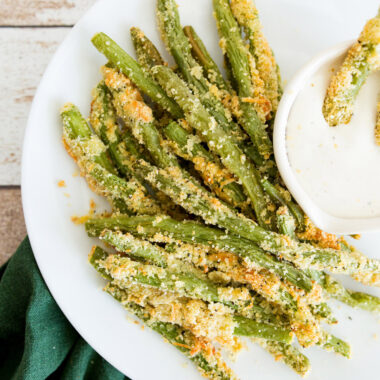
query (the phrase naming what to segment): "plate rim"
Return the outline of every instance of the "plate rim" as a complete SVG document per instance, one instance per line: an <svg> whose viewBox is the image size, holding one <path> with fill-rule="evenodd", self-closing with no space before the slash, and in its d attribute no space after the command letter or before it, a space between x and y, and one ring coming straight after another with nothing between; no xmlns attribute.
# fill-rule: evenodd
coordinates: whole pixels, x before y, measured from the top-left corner
<svg viewBox="0 0 380 380"><path fill-rule="evenodd" d="M67 320L79 335L99 356L103 358L111 365L124 375L132 379L137 379L141 376L137 374L120 367L107 352L98 347L96 343L96 339L88 336L84 337L86 334L82 333L81 324L76 320L68 316L69 312L64 305L61 299L52 289L54 286L45 273L43 261L41 255L37 254L39 245L37 241L37 235L34 231L32 220L31 208L27 199L28 186L26 166L25 163L28 157L28 149L30 142L29 136L33 129L33 118L34 110L39 101L41 90L48 77L61 50L65 48L66 43L81 25L91 11L92 12L103 3L117 2L119 0L96 0L96 2L88 8L70 30L58 46L45 69L43 74L38 84L29 112L22 145L21 172L21 196L23 212L27 233L33 253L36 262L41 275L50 294Z"/></svg>
<svg viewBox="0 0 380 380"><path fill-rule="evenodd" d="M44 272L41 268L45 266L42 263L42 257L37 254L39 245L38 236L34 233L35 229L33 225L33 217L27 200L28 184L26 170L27 151L29 136L32 131L31 121L33 117L35 106L40 96L40 90L57 58L57 56L64 47L65 43L81 24L88 14L96 8L100 6L99 4L106 3L110 4L110 0L98 0L87 10L74 26L67 34L64 39L60 44L48 64L40 81L37 89L30 109L22 146L21 175L21 186L22 202L27 230L30 241L37 264L41 274L52 296L66 318L78 333L97 353L122 373L131 378L136 379L141 379L141 373L130 372L130 368L126 366L120 367L117 360L116 362L111 355L96 344L91 343L96 342L96 338L82 333L81 323L76 320L67 317L68 312L65 307L61 307L62 299L53 294L51 290L53 283L46 279ZM290 375L284 373L285 378ZM111 0L117 2L121 0Z"/></svg>

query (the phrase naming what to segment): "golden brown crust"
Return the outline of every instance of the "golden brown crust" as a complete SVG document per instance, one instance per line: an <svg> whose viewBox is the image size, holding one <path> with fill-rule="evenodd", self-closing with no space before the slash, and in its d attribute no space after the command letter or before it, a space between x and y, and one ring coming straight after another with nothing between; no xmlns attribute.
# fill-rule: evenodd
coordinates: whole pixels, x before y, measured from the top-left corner
<svg viewBox="0 0 380 380"><path fill-rule="evenodd" d="M375 132L374 130L375 140L376 144L380 146L380 101L378 101L377 106L376 119Z"/></svg>
<svg viewBox="0 0 380 380"><path fill-rule="evenodd" d="M321 230L314 225L309 218L306 217L304 222L305 226L305 231L297 233L298 238L302 240L310 241L317 244L320 248L330 248L340 250L340 239L336 235L325 232Z"/></svg>
<svg viewBox="0 0 380 380"><path fill-rule="evenodd" d="M332 78L326 94L322 110L324 116L327 123L331 126L336 126L340 124L346 124L350 122L353 112L355 99L363 80L357 80L372 71L377 70L380 66L380 56L378 50L378 46L380 42L380 19L376 17L367 22L362 31L356 43L350 48L344 61L340 68Z"/></svg>
<svg viewBox="0 0 380 380"><path fill-rule="evenodd" d="M259 18L257 9L252 0L231 0L231 9L239 24L243 26L249 39L250 45L250 50L254 56L255 64L255 69L263 83L264 95L271 105L271 109L274 113L277 109L280 96L281 83L279 83L279 79L277 65L272 51L262 31L262 27ZM256 74L254 73L253 77L255 83ZM266 112L268 112L266 107Z"/></svg>
<svg viewBox="0 0 380 380"><path fill-rule="evenodd" d="M118 113L128 115L135 120L147 123L153 122L153 114L151 108L146 105L137 87L123 74L113 69L106 66L101 68L105 83L110 89L118 92L118 97L114 99L114 104L117 110L119 108L123 111Z"/></svg>

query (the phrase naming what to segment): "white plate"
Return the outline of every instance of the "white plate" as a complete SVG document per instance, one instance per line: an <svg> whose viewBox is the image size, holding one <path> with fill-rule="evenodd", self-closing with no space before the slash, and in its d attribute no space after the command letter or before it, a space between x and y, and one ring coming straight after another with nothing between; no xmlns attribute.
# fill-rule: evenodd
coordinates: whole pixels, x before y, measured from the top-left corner
<svg viewBox="0 0 380 380"><path fill-rule="evenodd" d="M130 52L134 52L129 37L129 28L134 25L141 27L163 51L157 32L154 0L102 0L95 4L70 33L55 55L45 73L34 100L25 137L23 156L22 185L24 211L28 232L38 265L51 292L63 312L84 339L101 355L118 369L135 380L150 379L198 379L199 375L192 365L174 348L164 342L160 336L129 321L121 306L101 290L104 283L86 261L93 241L87 237L83 227L74 226L69 217L76 215L87 213L91 197L100 203L81 178L72 176L78 169L62 147L59 109L67 100L76 103L85 115L89 113L90 92L100 78L99 67L106 61L89 42L94 32L105 31ZM377 12L377 0L366 0L366 6L354 0L334 0L256 0L267 35L276 53L285 78L289 77L318 51L340 41L355 37L366 20ZM380 343L373 336L380 333L380 324L377 318L367 313L340 306L335 309L341 323L332 330L339 336L351 342L353 347L353 359L349 361L316 348L307 351L314 369L308 378L312 380L332 378L342 380L363 378L374 379L380 372ZM241 379L259 378L263 380L276 379L290 380L300 378L255 345L249 345L249 350L243 352L232 366ZM212 17L211 0L178 0L183 25L190 23L196 28L215 58L220 63L221 55L218 49L216 28ZM357 245L370 256L379 256L380 234L365 236ZM64 179L68 187L60 189L56 183ZM371 291L380 296L380 291Z"/></svg>

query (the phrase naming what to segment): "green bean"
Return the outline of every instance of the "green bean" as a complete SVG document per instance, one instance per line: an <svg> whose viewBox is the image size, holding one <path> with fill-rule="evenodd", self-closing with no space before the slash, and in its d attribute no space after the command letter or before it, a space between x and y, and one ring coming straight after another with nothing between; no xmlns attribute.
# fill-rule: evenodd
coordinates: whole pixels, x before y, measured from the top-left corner
<svg viewBox="0 0 380 380"><path fill-rule="evenodd" d="M175 60L184 79L199 98L202 104L215 119L224 130L241 142L245 140L246 136L239 126L231 120L231 115L229 115L221 101L222 96L212 91L210 84L204 76L202 68L193 57L191 52L192 48L190 42L181 28L179 16L175 0L158 0L157 5L157 12L160 31L165 44Z"/></svg>
<svg viewBox="0 0 380 380"><path fill-rule="evenodd" d="M211 350L199 349L194 355L192 352L199 344L197 338L189 331L175 324L155 321L150 319L148 315L143 308L132 302L128 302L128 293L124 290L119 288L111 283L106 286L105 291L111 295L117 300L123 304L124 308L136 316L144 322L151 328L158 333L167 341L184 354L195 364L203 375L208 378L214 380L231 380L236 378L220 358Z"/></svg>
<svg viewBox="0 0 380 380"><path fill-rule="evenodd" d="M133 135L140 144L145 145L153 160L158 166L163 168L173 166L180 167L174 155L163 146L161 135L154 123L155 122L151 108L146 105L136 87L122 74L111 68L104 67L102 71L106 84L113 96L113 104L119 117L130 127Z"/></svg>
<svg viewBox="0 0 380 380"><path fill-rule="evenodd" d="M86 121L80 113L77 107L71 104L66 104L61 111L61 116L63 124L63 138L65 146L69 153L74 158L86 177L87 181L93 190L100 195L106 196L115 209L123 213L133 214L138 212L152 214L157 213L160 209L153 199L147 196L146 190L137 180L133 179L127 181L114 174L116 171L106 155L106 147L99 138L99 137L92 132Z"/></svg>
<svg viewBox="0 0 380 380"><path fill-rule="evenodd" d="M179 222L165 216L152 217L148 216L129 217L120 215L107 218L95 218L89 219L86 223L86 229L89 236L99 236L104 229L119 230L132 233L137 236L146 237L162 236L190 243L196 243L235 253L244 258L248 265L253 262L260 267L264 268L275 274L281 278L285 279L299 288L308 291L312 290L312 283L308 276L288 263L279 261L265 252L252 242L244 238L227 233L218 229L205 226L196 222L188 221Z"/></svg>
<svg viewBox="0 0 380 380"><path fill-rule="evenodd" d="M217 287L212 283L198 278L192 273L188 273L161 268L152 265L142 264L129 258L116 255L110 255L105 259L89 259L95 268L100 268L100 272L107 278L115 279L124 288L124 282L130 282L157 288L163 291L168 291L175 292L182 296L203 300L207 302L220 302L220 294L223 289ZM292 342L292 334L287 330L281 327L259 322L237 315L233 315L233 319L236 324L234 334L240 336L251 336L288 343ZM92 254L97 251L93 249Z"/></svg>
<svg viewBox="0 0 380 380"><path fill-rule="evenodd" d="M321 285L324 290L329 296L338 300L354 308L358 308L380 314L380 298L366 293L354 291L346 288L338 281L328 274L324 272L310 271L307 272L311 278Z"/></svg>
<svg viewBox="0 0 380 380"><path fill-rule="evenodd" d="M176 249L172 248L168 250L167 248L163 249L146 241L141 240L130 234L123 234L119 231L105 230L101 234L100 239L113 246L119 252L126 253L134 259L141 259L155 265L162 267L168 267L182 271L192 272L199 277L205 277L204 273L197 268L197 264L191 261L184 261L175 257L186 255L188 257L192 255L189 249L180 244ZM289 293L283 287L278 289L278 295L274 296L260 289L253 288L263 297L258 297L258 302L255 297L249 297L249 309L254 308L255 320L273 322L272 314L265 311L261 304L265 302L264 298L273 303L280 303L284 308L284 312L290 313L293 318L294 313L297 309L297 303ZM246 301L242 305L240 301L237 303L238 307L231 301L225 302L219 299L219 301L239 312L245 317L246 313L253 314L247 308ZM214 267L219 270L218 264ZM265 305L270 309L270 305Z"/></svg>
<svg viewBox="0 0 380 380"><path fill-rule="evenodd" d="M283 206L278 209L276 214L277 218L278 229L280 233L288 236L293 239L296 239L295 229L296 229L295 221L292 215L290 215L288 208L285 206Z"/></svg>
<svg viewBox="0 0 380 380"><path fill-rule="evenodd" d="M380 98L377 103L376 118L376 122L374 131L374 135L376 144L380 146Z"/></svg>
<svg viewBox="0 0 380 380"><path fill-rule="evenodd" d="M61 111L61 117L64 129L64 140L67 144L70 141L78 140L83 147L86 144L97 144L99 148L97 152L90 152L86 155L91 157L92 160L102 166L111 173L116 174L116 171L105 152L105 148L101 142L94 135L89 126L77 107L70 103L66 103Z"/></svg>
<svg viewBox="0 0 380 380"><path fill-rule="evenodd" d="M197 34L192 26L184 26L183 31L187 38L188 38L192 48L192 52L194 57L202 66L207 74L207 78L209 82L216 85L219 89L232 93L232 89L229 83L224 80L223 76L218 67L210 55L201 39Z"/></svg>
<svg viewBox="0 0 380 380"><path fill-rule="evenodd" d="M380 10L376 17L368 21L360 35L358 40L349 50L343 63L337 72L332 78L325 97L322 110L327 123L331 126L335 126L341 124L347 124L351 119L353 112L355 100L362 86L365 82L370 73L380 68L380 56L378 52L378 48L380 43Z"/></svg>
<svg viewBox="0 0 380 380"><path fill-rule="evenodd" d="M130 31L131 36L137 56L138 62L144 70L145 69L149 74L149 70L153 67L157 65L164 65L165 63L161 55L155 45L146 36L142 30L136 27L132 27Z"/></svg>
<svg viewBox="0 0 380 380"><path fill-rule="evenodd" d="M244 44L240 33L240 29L236 21L233 16L229 5L228 0L213 0L214 12L221 38L222 44L228 57L232 70L238 86L238 94L240 98L254 98L254 90L251 78L251 72L249 58L249 52ZM263 124L260 119L252 104L242 101L240 104L242 115L240 121L243 127L251 138L260 154L267 158L272 154L273 150L271 142Z"/></svg>
<svg viewBox="0 0 380 380"><path fill-rule="evenodd" d="M160 322L150 317L144 308L129 300L129 294L127 290L121 289L113 283L108 283L104 290L112 296L123 305L125 309L135 315L180 351L186 355L198 368L205 377L215 380L230 380L236 378L226 366L215 352L215 350L206 350L210 344L201 348L194 353L193 352L200 343L198 340L190 331L183 328L181 326L166 322Z"/></svg>
<svg viewBox="0 0 380 380"><path fill-rule="evenodd" d="M92 38L92 42L97 49L106 56L109 61L129 78L130 78L143 93L147 95L155 102L170 113L174 118L182 118L182 113L178 105L173 100L169 98L159 85L146 75L139 64L130 56L114 41L104 33L98 33Z"/></svg>
<svg viewBox="0 0 380 380"><path fill-rule="evenodd" d="M295 220L299 229L302 230L304 229L304 221L305 217L302 210L296 203L292 201L290 193L286 190L282 188L277 188L266 178L262 178L261 183L265 191L269 196L272 200L274 202L279 205L287 207L290 212Z"/></svg>
<svg viewBox="0 0 380 380"><path fill-rule="evenodd" d="M117 123L117 118L116 113L112 104L112 97L104 82L100 82L97 87L93 91L93 99L91 104L90 121L91 125L96 133L104 143L113 161L121 174L125 177L132 177L133 174L126 165L123 164L124 157L123 152L123 142L120 129Z"/></svg>
<svg viewBox="0 0 380 380"><path fill-rule="evenodd" d="M196 170L198 170L203 179L204 183L218 196L223 200L235 207L237 206L243 209L247 209L247 199L241 186L237 182L233 175L225 168L222 165L216 156L215 156L202 146L198 137L189 133L176 122L170 122L163 130L166 136L171 142L171 144L174 148L175 153L185 159L192 161Z"/></svg>
<svg viewBox="0 0 380 380"><path fill-rule="evenodd" d="M254 342L256 342L271 354L275 359L283 362L291 368L297 373L303 377L307 375L310 370L310 362L308 358L304 355L295 347L291 345L273 341L258 339L253 339Z"/></svg>
<svg viewBox="0 0 380 380"><path fill-rule="evenodd" d="M270 100L271 104L272 116L276 112L279 100L281 96L281 81L279 75L278 65L277 65L272 51L262 31L262 27L259 19L258 12L252 0L231 0L230 4L233 15L238 23L244 30L245 34L249 41L249 50L254 58L256 67L261 79L264 83L264 89L266 97Z"/></svg>
<svg viewBox="0 0 380 380"><path fill-rule="evenodd" d="M153 69L153 73L158 81L183 109L187 120L192 127L198 131L207 142L210 149L220 156L223 164L234 174L239 178L252 203L259 225L268 227L274 224L273 216L269 205L260 183L260 174L249 161L237 145L236 141L220 127L195 96L189 90L184 82L169 69L163 66L157 66Z"/></svg>
<svg viewBox="0 0 380 380"><path fill-rule="evenodd" d="M351 358L351 349L348 343L326 332L324 332L324 336L322 340L317 344L328 351L334 351L334 352L343 356L347 358Z"/></svg>

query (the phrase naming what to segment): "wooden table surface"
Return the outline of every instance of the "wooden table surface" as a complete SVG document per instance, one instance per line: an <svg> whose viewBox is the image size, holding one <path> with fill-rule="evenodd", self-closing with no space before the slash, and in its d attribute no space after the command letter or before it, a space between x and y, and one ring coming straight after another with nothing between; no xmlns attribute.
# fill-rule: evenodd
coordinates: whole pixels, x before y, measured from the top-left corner
<svg viewBox="0 0 380 380"><path fill-rule="evenodd" d="M9 258L26 234L21 201L20 181L22 146L24 132L30 107L34 94L44 70L58 46L73 25L85 11L93 4L96 0L0 0L0 75L0 152L0 265Z"/></svg>

